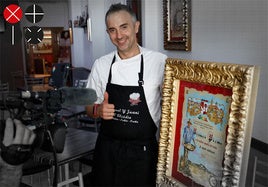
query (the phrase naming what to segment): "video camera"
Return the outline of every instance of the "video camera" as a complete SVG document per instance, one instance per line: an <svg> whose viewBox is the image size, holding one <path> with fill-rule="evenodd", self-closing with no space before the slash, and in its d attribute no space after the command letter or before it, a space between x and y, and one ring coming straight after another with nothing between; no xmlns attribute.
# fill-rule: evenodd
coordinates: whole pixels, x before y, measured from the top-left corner
<svg viewBox="0 0 268 187"><path fill-rule="evenodd" d="M4 110L9 112L11 118L15 118L21 120L23 124L24 124L31 129L33 129L37 136L33 145L34 146L46 151L59 153L63 152L66 134L66 130L67 126L63 120L57 113L65 106L82 105L89 105L94 103L97 97L95 91L91 89L85 88L63 87L62 88L49 90L45 92L32 92L28 91L14 92L10 92L2 94L2 100L0 100L0 110Z"/></svg>

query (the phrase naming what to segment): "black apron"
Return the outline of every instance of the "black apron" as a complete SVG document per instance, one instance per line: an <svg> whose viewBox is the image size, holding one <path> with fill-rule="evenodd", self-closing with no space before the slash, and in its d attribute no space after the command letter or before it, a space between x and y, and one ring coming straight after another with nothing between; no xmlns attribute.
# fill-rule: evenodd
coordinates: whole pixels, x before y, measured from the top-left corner
<svg viewBox="0 0 268 187"><path fill-rule="evenodd" d="M138 80L139 86L124 86L113 84L111 82L112 74L111 72L112 66L115 61L115 55L111 65L106 91L109 93L109 103L115 104L115 114L113 120L103 120L100 129L95 151L95 165L93 168L95 184L99 186L155 186L156 174L156 168L158 152L158 145L156 139L156 134L157 128L150 114L145 97L143 86L143 55L141 55L140 71Z"/></svg>

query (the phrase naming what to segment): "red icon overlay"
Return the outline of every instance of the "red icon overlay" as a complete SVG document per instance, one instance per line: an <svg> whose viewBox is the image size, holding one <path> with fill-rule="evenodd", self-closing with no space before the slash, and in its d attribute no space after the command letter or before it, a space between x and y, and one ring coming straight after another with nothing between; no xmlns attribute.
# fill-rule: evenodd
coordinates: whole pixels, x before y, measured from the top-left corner
<svg viewBox="0 0 268 187"><path fill-rule="evenodd" d="M20 21L23 16L23 12L21 8L17 5L15 4L11 4L9 5L5 8L3 13L4 17L4 18L8 23L13 24L14 24Z"/></svg>

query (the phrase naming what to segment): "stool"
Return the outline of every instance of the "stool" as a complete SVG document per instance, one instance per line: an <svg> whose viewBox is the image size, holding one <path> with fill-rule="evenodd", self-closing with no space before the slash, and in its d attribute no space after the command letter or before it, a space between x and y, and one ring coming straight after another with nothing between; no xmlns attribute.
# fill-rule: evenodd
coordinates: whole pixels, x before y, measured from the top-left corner
<svg viewBox="0 0 268 187"><path fill-rule="evenodd" d="M82 172L78 172L78 175L76 177L70 178L69 177L69 165L68 163L64 165L65 169L65 177L66 179L60 182L58 182L57 187L61 187L62 186L67 185L76 181L78 181L79 187L84 187L83 178Z"/></svg>
<svg viewBox="0 0 268 187"><path fill-rule="evenodd" d="M79 170L82 174L82 164L84 164L92 167L93 165L93 152L87 156L83 157L79 159L78 158L79 164ZM92 172L88 172L90 173L86 173L83 177L83 181L86 187L87 186L92 186ZM74 182L73 184L77 186L79 185L78 182Z"/></svg>

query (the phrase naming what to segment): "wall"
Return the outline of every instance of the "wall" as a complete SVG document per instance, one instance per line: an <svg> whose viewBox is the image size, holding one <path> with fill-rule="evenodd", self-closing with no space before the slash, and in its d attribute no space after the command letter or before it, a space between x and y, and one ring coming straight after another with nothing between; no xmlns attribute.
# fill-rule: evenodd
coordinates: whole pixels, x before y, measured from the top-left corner
<svg viewBox="0 0 268 187"><path fill-rule="evenodd" d="M144 12L146 12L143 25L145 27L143 36L144 46L156 50L161 51L170 57L210 61L257 65L261 67L260 79L257 99L255 116L253 128L253 137L268 144L268 138L267 134L268 128L268 102L267 98L268 62L267 64L268 57L267 53L268 49L268 0L262 0L255 1L247 0L192 0L192 52L168 51L163 49L163 34L162 1L147 0L143 2ZM154 39L159 37L159 41Z"/></svg>
<svg viewBox="0 0 268 187"><path fill-rule="evenodd" d="M87 27L84 28L80 27L74 27L74 24L73 26L73 37L74 41L72 45L72 63L73 67L84 67L90 70L93 63L92 56L92 42L90 42L87 38ZM70 19L71 19L73 24L74 20L77 20L77 17L81 16L83 11L86 11L86 6L88 6L87 0L68 0L69 5L69 9Z"/></svg>

